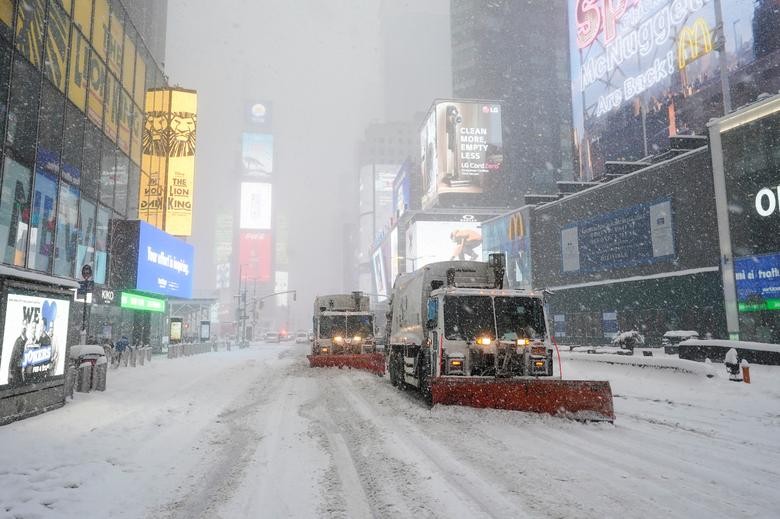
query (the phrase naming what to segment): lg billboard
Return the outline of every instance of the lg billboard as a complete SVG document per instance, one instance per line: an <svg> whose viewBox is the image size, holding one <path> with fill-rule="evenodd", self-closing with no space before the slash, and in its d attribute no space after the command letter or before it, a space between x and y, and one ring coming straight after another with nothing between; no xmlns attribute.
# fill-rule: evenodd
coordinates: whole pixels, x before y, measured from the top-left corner
<svg viewBox="0 0 780 519"><path fill-rule="evenodd" d="M420 172L422 180L422 207L427 209L435 205L442 195L453 194L461 197L479 199L491 177L501 176L502 172L503 156L501 108L497 102L479 101L436 100L433 105L420 132Z"/></svg>

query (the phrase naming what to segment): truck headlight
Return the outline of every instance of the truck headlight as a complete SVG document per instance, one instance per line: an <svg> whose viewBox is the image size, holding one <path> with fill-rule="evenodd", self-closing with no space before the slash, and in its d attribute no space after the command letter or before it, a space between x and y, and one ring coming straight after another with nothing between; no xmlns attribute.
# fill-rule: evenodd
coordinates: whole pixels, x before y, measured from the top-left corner
<svg viewBox="0 0 780 519"><path fill-rule="evenodd" d="M335 336L333 339L334 342L338 344L341 344L343 341L344 340L343 337L339 336Z"/></svg>
<svg viewBox="0 0 780 519"><path fill-rule="evenodd" d="M362 340L361 336L357 336L357 335L352 338L353 342L360 342Z"/></svg>
<svg viewBox="0 0 780 519"><path fill-rule="evenodd" d="M485 337L479 337L476 341L477 344L481 346L490 346L493 340L489 337L483 336Z"/></svg>
<svg viewBox="0 0 780 519"><path fill-rule="evenodd" d="M324 346L320 348L321 353L328 353L329 349L328 347Z"/></svg>
<svg viewBox="0 0 780 519"><path fill-rule="evenodd" d="M517 342L517 346L524 347L529 345L530 344L530 340L526 338L520 338L522 339L517 339L516 344Z"/></svg>

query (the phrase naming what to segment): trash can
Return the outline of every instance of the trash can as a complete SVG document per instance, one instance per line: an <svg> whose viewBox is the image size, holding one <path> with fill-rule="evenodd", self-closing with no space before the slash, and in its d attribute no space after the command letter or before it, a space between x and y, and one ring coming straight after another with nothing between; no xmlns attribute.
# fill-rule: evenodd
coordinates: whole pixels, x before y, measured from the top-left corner
<svg viewBox="0 0 780 519"><path fill-rule="evenodd" d="M91 389L99 391L106 391L108 364L106 357L103 357L96 360L93 368Z"/></svg>
<svg viewBox="0 0 780 519"><path fill-rule="evenodd" d="M138 353L137 357L141 366L144 366L146 357L146 354L143 348L137 349Z"/></svg>
<svg viewBox="0 0 780 519"><path fill-rule="evenodd" d="M74 373L74 378L69 379L73 382L75 378L75 390L78 392L88 392L93 389L102 391L105 390L106 384L108 361L104 348L100 345L75 345L70 348L69 357L70 361L69 372ZM72 383L70 387L74 387Z"/></svg>
<svg viewBox="0 0 780 519"><path fill-rule="evenodd" d="M151 362L152 358L152 349L148 344L146 348L146 360L149 362Z"/></svg>
<svg viewBox="0 0 780 519"><path fill-rule="evenodd" d="M134 347L129 350L129 359L130 367L134 367L133 368L137 366L137 351Z"/></svg>
<svg viewBox="0 0 780 519"><path fill-rule="evenodd" d="M65 393L65 397L73 398L75 381L77 372L77 368L72 365L68 365L65 376L65 388L64 386Z"/></svg>

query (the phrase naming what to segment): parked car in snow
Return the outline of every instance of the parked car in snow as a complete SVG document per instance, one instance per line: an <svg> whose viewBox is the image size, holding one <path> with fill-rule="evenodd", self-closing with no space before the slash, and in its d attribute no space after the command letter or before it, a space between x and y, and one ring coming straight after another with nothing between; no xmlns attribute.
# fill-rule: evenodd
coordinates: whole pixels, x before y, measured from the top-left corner
<svg viewBox="0 0 780 519"><path fill-rule="evenodd" d="M268 343L271 342L277 343L281 342L280 335L276 332L272 332L270 331L265 333L264 341Z"/></svg>
<svg viewBox="0 0 780 519"><path fill-rule="evenodd" d="M307 332L303 331L296 332L295 343L299 344L309 342L309 338Z"/></svg>

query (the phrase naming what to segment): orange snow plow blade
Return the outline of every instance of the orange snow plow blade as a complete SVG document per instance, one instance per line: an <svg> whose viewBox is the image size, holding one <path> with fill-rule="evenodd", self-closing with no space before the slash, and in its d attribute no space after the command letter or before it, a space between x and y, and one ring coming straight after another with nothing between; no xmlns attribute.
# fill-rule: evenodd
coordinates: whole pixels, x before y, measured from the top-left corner
<svg viewBox="0 0 780 519"><path fill-rule="evenodd" d="M382 375L385 373L385 363L384 356L380 353L373 353L369 354L342 354L320 355L307 355L311 367L331 367L359 369Z"/></svg>
<svg viewBox="0 0 780 519"><path fill-rule="evenodd" d="M612 422L615 418L611 388L608 381L592 381L541 379L508 379L480 377L450 377L436 377L432 382L432 404L456 405L551 414L581 420L606 421Z"/></svg>

